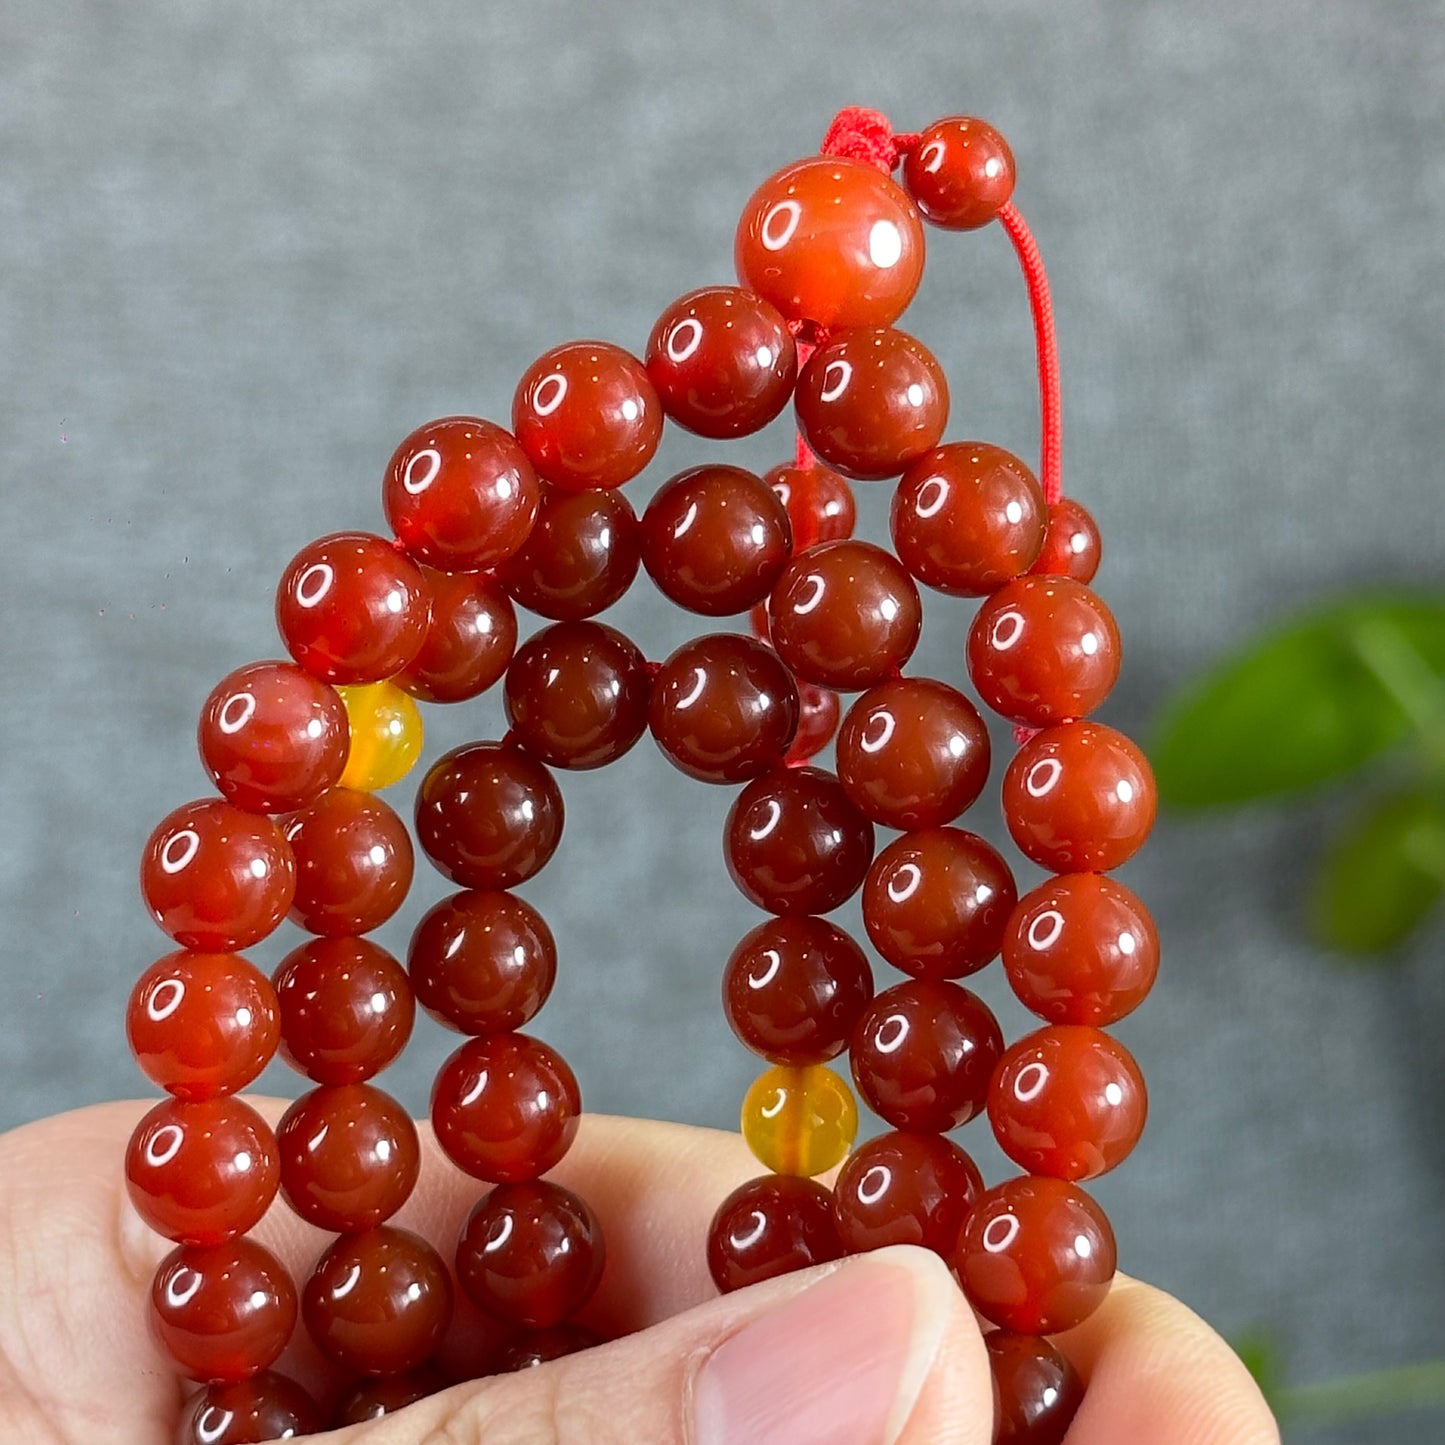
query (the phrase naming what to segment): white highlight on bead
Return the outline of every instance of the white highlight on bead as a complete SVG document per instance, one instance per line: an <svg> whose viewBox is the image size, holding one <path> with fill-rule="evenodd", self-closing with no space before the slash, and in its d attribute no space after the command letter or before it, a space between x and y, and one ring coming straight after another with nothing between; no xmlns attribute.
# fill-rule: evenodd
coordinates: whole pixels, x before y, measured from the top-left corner
<svg viewBox="0 0 1445 1445"><path fill-rule="evenodd" d="M926 520L937 514L946 503L949 492L947 483L940 477L929 477L919 489L914 504L914 511L917 516Z"/></svg>
<svg viewBox="0 0 1445 1445"><path fill-rule="evenodd" d="M1020 1222L1014 1215L1005 1215L993 1218L984 1229L981 1242L986 1252L998 1254L1009 1248L1017 1237L1021 1228Z"/></svg>
<svg viewBox="0 0 1445 1445"><path fill-rule="evenodd" d="M199 1271L191 1268L183 1268L168 1279L164 1291L167 1304L173 1308L179 1308L190 1302L200 1290L204 1279Z"/></svg>
<svg viewBox="0 0 1445 1445"><path fill-rule="evenodd" d="M619 409L624 419L629 422L635 422L641 414L641 407L635 398L627 397L621 403Z"/></svg>
<svg viewBox="0 0 1445 1445"><path fill-rule="evenodd" d="M703 336L703 327L696 318L688 317L677 322L669 332L665 344L665 352L674 363L684 362L696 352Z"/></svg>
<svg viewBox="0 0 1445 1445"><path fill-rule="evenodd" d="M1099 652L1100 640L1097 634L1093 632L1089 632L1082 635L1080 639L1080 649L1087 656L1094 656Z"/></svg>
<svg viewBox="0 0 1445 1445"><path fill-rule="evenodd" d="M767 969L759 976L749 975L747 979L748 985L752 990L760 990L767 987L775 978L780 970L782 959L781 951L774 949L767 949L762 956L767 960Z"/></svg>
<svg viewBox="0 0 1445 1445"><path fill-rule="evenodd" d="M1137 942L1132 933L1125 931L1118 936L1117 945L1120 952L1126 956L1132 956L1136 950Z"/></svg>
<svg viewBox="0 0 1445 1445"><path fill-rule="evenodd" d="M917 159L922 169L930 173L936 172L941 165L944 155L944 145L940 140L934 139L918 153Z"/></svg>
<svg viewBox="0 0 1445 1445"><path fill-rule="evenodd" d="M332 1297L338 1299L343 1298L352 1291L360 1280L362 1275L362 1270L359 1263L353 1263L350 1268L346 1277L332 1292Z"/></svg>
<svg viewBox="0 0 1445 1445"><path fill-rule="evenodd" d="M155 1167L164 1166L176 1157L184 1141L184 1133L178 1124L167 1124L156 1130L147 1141L144 1152L146 1162Z"/></svg>
<svg viewBox="0 0 1445 1445"><path fill-rule="evenodd" d="M876 1164L866 1171L857 1188L857 1196L860 1202L866 1205L872 1205L884 1196L892 1182L892 1172L886 1165Z"/></svg>
<svg viewBox="0 0 1445 1445"><path fill-rule="evenodd" d="M870 260L879 269L888 270L896 266L902 255L904 246L902 233L893 221L879 218L870 228L868 246Z"/></svg>
<svg viewBox="0 0 1445 1445"><path fill-rule="evenodd" d="M498 1251L505 1248L514 1231L514 1220L511 1214L504 1214L494 1225L492 1230L483 1247L484 1254Z"/></svg>
<svg viewBox="0 0 1445 1445"><path fill-rule="evenodd" d="M902 865L889 879L886 890L890 900L896 903L904 903L916 892L922 881L922 872L917 864L910 862Z"/></svg>
<svg viewBox="0 0 1445 1445"><path fill-rule="evenodd" d="M885 711L872 713L863 729L859 744L862 751L868 754L873 754L882 750L893 736L896 726L896 721L892 714Z"/></svg>
<svg viewBox="0 0 1445 1445"><path fill-rule="evenodd" d="M679 710L686 709L695 703L702 695L705 689L707 681L706 670L699 666L694 666L692 670L693 676L693 681L687 692L678 699L676 705Z"/></svg>
<svg viewBox="0 0 1445 1445"><path fill-rule="evenodd" d="M924 389L920 383L915 382L908 385L905 392L906 399L911 407L920 408L924 404L925 398Z"/></svg>
<svg viewBox="0 0 1445 1445"><path fill-rule="evenodd" d="M802 215L802 204L794 199L785 199L774 204L764 216L759 229L759 238L764 248L769 251L778 251L788 244L795 233ZM777 224L780 217L783 221L780 229Z"/></svg>
<svg viewBox="0 0 1445 1445"><path fill-rule="evenodd" d="M905 1015L900 1013L891 1015L878 1027L874 1034L874 1045L880 1053L891 1054L902 1046L910 1031L909 1023Z"/></svg>
<svg viewBox="0 0 1445 1445"><path fill-rule="evenodd" d="M162 1022L171 1016L184 1000L186 988L180 979L171 978L163 980L152 989L146 1002L145 1011L148 1017L155 1022Z"/></svg>
<svg viewBox="0 0 1445 1445"><path fill-rule="evenodd" d="M836 400L843 394L852 378L853 370L851 363L840 358L829 362L824 371L822 388L819 394L821 401L830 403Z"/></svg>
<svg viewBox="0 0 1445 1445"><path fill-rule="evenodd" d="M779 1087L774 1090L774 1100L772 1104L761 1106L759 1111L761 1116L766 1119L771 1120L779 1116L788 1103L788 1091L784 1088Z"/></svg>
<svg viewBox="0 0 1445 1445"><path fill-rule="evenodd" d="M220 711L217 721L221 732L228 735L234 734L248 722L254 714L257 706L257 700L251 691L242 691L231 696Z"/></svg>
<svg viewBox="0 0 1445 1445"><path fill-rule="evenodd" d="M1017 644L1025 629L1025 619L1017 609L1007 609L996 618L990 631L990 644L996 651L1007 651Z"/></svg>
<svg viewBox="0 0 1445 1445"><path fill-rule="evenodd" d="M543 417L550 416L561 404L568 392L568 380L561 372L554 372L541 379L533 388L531 400L532 408L536 415Z"/></svg>
<svg viewBox="0 0 1445 1445"><path fill-rule="evenodd" d="M1074 1249L1077 1256L1082 1259L1089 1259L1093 1253L1092 1241L1085 1235L1081 1234L1074 1238Z"/></svg>
<svg viewBox="0 0 1445 1445"><path fill-rule="evenodd" d="M811 595L805 600L794 605L792 611L797 615L806 615L812 612L820 603L826 590L826 584L824 579L821 575L814 573L805 578L804 582L812 588Z"/></svg>
<svg viewBox="0 0 1445 1445"><path fill-rule="evenodd" d="M1050 1076L1048 1068L1042 1063L1036 1061L1025 1066L1015 1078L1013 1089L1014 1096L1020 1103L1028 1103L1037 1098L1047 1084Z"/></svg>
<svg viewBox="0 0 1445 1445"><path fill-rule="evenodd" d="M1057 759L1045 758L1034 764L1028 771L1025 778L1025 787L1030 796L1037 798L1047 795L1057 784L1063 772L1062 765Z"/></svg>
<svg viewBox="0 0 1445 1445"><path fill-rule="evenodd" d="M200 841L198 833L193 829L187 828L173 835L162 850L160 856L160 862L163 872L172 875L181 871L193 860L198 850ZM175 851L177 843L181 845L181 852L178 856Z"/></svg>
<svg viewBox="0 0 1445 1445"><path fill-rule="evenodd" d="M1116 1081L1110 1081L1104 1087L1104 1096L1106 1103L1113 1107L1119 1107L1123 1102L1124 1097L1122 1088Z"/></svg>
<svg viewBox="0 0 1445 1445"><path fill-rule="evenodd" d="M730 1237L730 1242L735 1249L742 1251L749 1249L761 1240L767 1228L767 1217L763 1211L755 1209L748 1217L755 1222L753 1226L746 1234L733 1233Z"/></svg>
<svg viewBox="0 0 1445 1445"><path fill-rule="evenodd" d="M459 1101L459 1107L466 1108L472 1106L481 1096L489 1084L489 1070L485 1068L480 1070L472 1084Z"/></svg>
<svg viewBox="0 0 1445 1445"><path fill-rule="evenodd" d="M758 828L749 828L749 836L752 841L760 841L770 835L776 827L782 815L782 806L776 799L770 799L766 802L769 813L767 820Z"/></svg>
<svg viewBox="0 0 1445 1445"><path fill-rule="evenodd" d="M434 448L425 448L412 456L408 461L402 477L403 490L411 495L417 495L425 491L435 480L441 470L442 460L440 452Z"/></svg>
<svg viewBox="0 0 1445 1445"><path fill-rule="evenodd" d="M1031 947L1040 951L1050 948L1061 937L1065 924L1065 917L1058 909L1050 909L1038 915L1029 926L1026 936Z"/></svg>
<svg viewBox="0 0 1445 1445"><path fill-rule="evenodd" d="M334 571L330 564L323 562L316 562L306 569L297 580L294 590L295 599L301 607L309 609L314 607L322 601L329 592L334 580Z"/></svg>
<svg viewBox="0 0 1445 1445"><path fill-rule="evenodd" d="M1116 795L1121 802L1127 804L1133 801L1134 795L1133 784L1126 779L1120 779L1115 787Z"/></svg>

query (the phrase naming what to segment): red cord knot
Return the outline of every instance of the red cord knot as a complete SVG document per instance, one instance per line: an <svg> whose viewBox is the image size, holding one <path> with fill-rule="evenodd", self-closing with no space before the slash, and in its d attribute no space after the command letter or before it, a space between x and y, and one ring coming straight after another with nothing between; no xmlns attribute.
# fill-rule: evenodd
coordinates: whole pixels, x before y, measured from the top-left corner
<svg viewBox="0 0 1445 1445"><path fill-rule="evenodd" d="M862 107L845 107L836 114L828 129L820 148L821 154L852 159L875 166L886 173L891 173L905 154L917 144L918 134L895 134L888 118L880 112Z"/></svg>
<svg viewBox="0 0 1445 1445"><path fill-rule="evenodd" d="M1013 736L1016 744L1021 747L1029 742L1041 730L1020 724L1013 727Z"/></svg>
<svg viewBox="0 0 1445 1445"><path fill-rule="evenodd" d="M643 670L650 681L655 679L660 673L663 667L663 663L658 661L646 660L643 665Z"/></svg>

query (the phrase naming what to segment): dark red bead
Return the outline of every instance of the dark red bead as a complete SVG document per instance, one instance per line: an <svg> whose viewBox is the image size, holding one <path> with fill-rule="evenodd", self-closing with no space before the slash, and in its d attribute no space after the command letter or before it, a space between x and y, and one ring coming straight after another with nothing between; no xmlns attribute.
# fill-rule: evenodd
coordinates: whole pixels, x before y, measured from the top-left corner
<svg viewBox="0 0 1445 1445"><path fill-rule="evenodd" d="M802 467L787 463L771 469L762 477L783 502L789 518L795 554L821 542L846 539L852 536L856 522L856 507L851 486L846 478L822 464Z"/></svg>
<svg viewBox="0 0 1445 1445"><path fill-rule="evenodd" d="M535 1179L549 1170L563 1157L575 1136L582 1103L575 1076L560 1054L541 1041L517 1032L470 1039L451 1055L439 1071L432 1091L431 1116L438 1143L455 1163L471 1176L498 1184Z"/></svg>
<svg viewBox="0 0 1445 1445"><path fill-rule="evenodd" d="M841 1239L850 1254L904 1243L925 1248L950 1259L970 1208L983 1189L982 1177L969 1155L942 1135L890 1131L858 1145L844 1163L834 1186L833 1205Z"/></svg>
<svg viewBox="0 0 1445 1445"><path fill-rule="evenodd" d="M812 768L802 767L778 771L757 779L742 790L729 813L725 833L725 853L730 874L742 893L758 906L777 914L823 914L837 908L858 890L872 858L874 839L873 825L850 803L834 775Z"/></svg>
<svg viewBox="0 0 1445 1445"><path fill-rule="evenodd" d="M985 1335L997 1404L993 1445L1064 1445L1068 1428L1084 1397L1084 1385L1066 1357L1045 1338L997 1330Z"/></svg>
<svg viewBox="0 0 1445 1445"><path fill-rule="evenodd" d="M408 694L423 701L447 703L470 699L487 690L502 677L516 647L517 627L514 606L498 580L486 574L449 574L430 568L422 569L431 603L428 636L415 658L392 680Z"/></svg>
<svg viewBox="0 0 1445 1445"><path fill-rule="evenodd" d="M1041 575L1067 576L1083 584L1091 583L1098 569L1102 555L1102 543L1098 528L1091 514L1073 498L1063 497L1048 508L1044 545L1029 572Z"/></svg>
<svg viewBox="0 0 1445 1445"><path fill-rule="evenodd" d="M550 994L556 977L556 948L552 933L539 913L522 899L510 893L463 891L439 902L421 919L412 938L407 965L417 999L438 1020L469 1035L517 1030L537 1014Z"/></svg>
<svg viewBox="0 0 1445 1445"><path fill-rule="evenodd" d="M601 1279L606 1257L600 1222L584 1200L567 1189L540 1179L496 1185L473 1209L462 1230L456 1253L457 1281L469 1300L487 1315L530 1329L548 1329L570 1319L593 1295Z"/></svg>
<svg viewBox="0 0 1445 1445"><path fill-rule="evenodd" d="M506 1345L496 1358L491 1373L500 1374L511 1373L535 1367L604 1343L602 1337L591 1330L569 1323L542 1330L524 1332Z"/></svg>
<svg viewBox="0 0 1445 1445"><path fill-rule="evenodd" d="M367 533L345 532L322 537L304 547L286 568L276 593L276 623L289 652L306 671L325 681L338 684L368 683L388 679L411 663L427 638L430 604L426 583L418 566L384 539Z"/></svg>
<svg viewBox="0 0 1445 1445"><path fill-rule="evenodd" d="M846 1252L835 1222L830 1191L813 1179L774 1174L760 1177L739 1186L723 1200L714 1215L708 1231L707 1252L709 1271L720 1292L726 1293L794 1271L841 1258Z"/></svg>
<svg viewBox="0 0 1445 1445"><path fill-rule="evenodd" d="M540 630L519 648L507 672L504 697L506 714L516 742L541 761L555 767L582 770L604 766L628 752L646 730L651 680L642 651L620 632L596 621L560 622Z"/></svg>
<svg viewBox="0 0 1445 1445"><path fill-rule="evenodd" d="M415 815L418 842L441 873L462 886L479 889L507 889L533 876L549 861L560 840L564 818L562 794L548 769L520 748L503 742L483 742L464 745L446 754L430 768L418 792Z"/></svg>
<svg viewBox="0 0 1445 1445"><path fill-rule="evenodd" d="M493 567L515 553L526 540L537 515L540 488L535 472L518 442L503 428L477 417L453 416L430 422L410 434L394 452L383 483L383 503L389 524L413 560L449 572L474 572Z"/></svg>
<svg viewBox="0 0 1445 1445"><path fill-rule="evenodd" d="M334 1423L336 1427L364 1423L382 1418L448 1387L448 1380L433 1366L424 1365L403 1374L382 1376L365 1379L349 1392L338 1407Z"/></svg>
<svg viewBox="0 0 1445 1445"><path fill-rule="evenodd" d="M185 1405L174 1445L251 1445L255 1441L286 1440L323 1431L326 1420L317 1404L303 1387L289 1378L271 1371L264 1371L245 1380L207 1386Z"/></svg>
<svg viewBox="0 0 1445 1445"><path fill-rule="evenodd" d="M841 700L837 692L810 682L798 682L799 716L797 729L785 759L786 764L791 767L799 766L814 758L832 742L838 730L841 714Z"/></svg>
<svg viewBox="0 0 1445 1445"><path fill-rule="evenodd" d="M936 121L923 130L903 161L903 181L926 220L945 229L964 230L979 228L994 219L1011 198L1015 182L1015 162L1006 140L994 127L974 117L952 116Z"/></svg>
<svg viewBox="0 0 1445 1445"><path fill-rule="evenodd" d="M991 1011L975 994L953 983L911 979L877 995L858 1022L850 1054L853 1076L869 1107L895 1129L942 1134L960 1126L984 1110L991 1075L1003 1051L1002 1033Z"/></svg>
<svg viewBox="0 0 1445 1445"><path fill-rule="evenodd" d="M722 989L725 1014L736 1035L746 1046L775 1064L802 1065L821 1063L842 1052L874 990L869 963L859 946L842 930L818 917L773 917L748 933L734 949L725 968Z"/></svg>
<svg viewBox="0 0 1445 1445"><path fill-rule="evenodd" d="M249 811L277 814L307 805L339 780L350 748L346 710L335 690L292 663L259 661L230 673L211 692L201 712L197 739L204 767L228 802Z"/></svg>

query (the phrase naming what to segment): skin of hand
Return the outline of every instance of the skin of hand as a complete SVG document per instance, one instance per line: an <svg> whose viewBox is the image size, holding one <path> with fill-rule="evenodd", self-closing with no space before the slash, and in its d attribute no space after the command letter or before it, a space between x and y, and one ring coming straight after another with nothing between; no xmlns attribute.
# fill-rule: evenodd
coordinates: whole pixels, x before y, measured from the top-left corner
<svg viewBox="0 0 1445 1445"><path fill-rule="evenodd" d="M609 1251L603 1285L580 1319L613 1342L532 1370L464 1383L377 1421L309 1438L333 1445L784 1445L990 1445L993 1394L980 1328L941 1260L922 1250L897 1246L718 1297L707 1273L702 1242L713 1210L728 1191L759 1171L737 1135L649 1121L586 1115L572 1150L551 1177L584 1195L602 1220ZM127 1200L122 1171L126 1141L148 1104L119 1102L46 1119L0 1136L0 1438L18 1445L159 1445L172 1437L186 1387L142 1326L151 1273L171 1246L144 1227ZM1225 1343L1183 1305L1146 1285L1119 1277L1102 1309L1059 1340L1089 1388L1065 1445L1278 1445L1279 1431L1252 1380ZM424 1171L416 1193L393 1222L425 1235L447 1257L469 1208L486 1188L449 1165L423 1126ZM279 1201L255 1233L300 1279L330 1238L297 1220ZM441 1360L455 1369L484 1355L500 1337L463 1299ZM276 1367L333 1398L339 1379L299 1331ZM250 1099L274 1123L286 1105L282 1101Z"/></svg>

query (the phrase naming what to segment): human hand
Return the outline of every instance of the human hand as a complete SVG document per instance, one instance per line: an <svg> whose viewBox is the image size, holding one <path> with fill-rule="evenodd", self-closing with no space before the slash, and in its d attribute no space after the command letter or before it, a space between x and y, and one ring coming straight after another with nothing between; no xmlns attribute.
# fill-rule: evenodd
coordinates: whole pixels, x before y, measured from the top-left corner
<svg viewBox="0 0 1445 1445"><path fill-rule="evenodd" d="M990 1445L992 1396L986 1353L974 1317L942 1262L922 1250L895 1248L784 1277L718 1299L707 1272L702 1243L715 1205L758 1168L736 1135L648 1121L586 1116L571 1151L552 1177L584 1195L602 1220L610 1257L604 1281L581 1321L615 1341L532 1370L463 1383L384 1418L323 1437L336 1445L776 1445ZM171 1246L143 1226L126 1199L122 1170L126 1141L146 1104L97 1105L0 1135L0 1439L19 1445L156 1445L171 1440L186 1387L142 1327L151 1273ZM1279 1434L1252 1380L1223 1341L1180 1303L1144 1284L1119 1277L1104 1307L1058 1341L1089 1384L1066 1445L1277 1445ZM394 1222L427 1236L446 1256L482 1187L448 1165L423 1128L424 1160L419 1189ZM301 1278L327 1238L277 1204L255 1233ZM500 1336L462 1300L441 1357L445 1368L484 1358ZM331 1399L342 1382L300 1332L276 1367ZM251 1100L274 1123L285 1103Z"/></svg>

